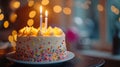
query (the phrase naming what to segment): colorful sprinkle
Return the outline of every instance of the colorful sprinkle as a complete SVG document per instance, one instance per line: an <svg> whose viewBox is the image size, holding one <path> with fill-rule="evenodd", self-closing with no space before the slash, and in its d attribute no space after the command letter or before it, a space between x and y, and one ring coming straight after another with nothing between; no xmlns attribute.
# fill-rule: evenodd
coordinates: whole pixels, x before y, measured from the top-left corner
<svg viewBox="0 0 120 67"><path fill-rule="evenodd" d="M21 41L19 41L16 49L17 49L15 57L17 59L27 61L37 62L48 61L55 61L60 59L64 59L62 58L66 57L67 53L66 55L66 46L63 44L65 44L65 40L61 40L59 41L57 40L53 42L51 42L51 40L46 42L43 40L47 40L43 38L44 39L41 39L39 38L33 41L31 38L31 42L32 40L31 44L25 43L28 42L30 39L30 36L28 39ZM40 42L38 43L40 44L36 44L36 41L42 41ZM49 45L49 47L47 46L45 45ZM20 45L23 44L25 45Z"/></svg>

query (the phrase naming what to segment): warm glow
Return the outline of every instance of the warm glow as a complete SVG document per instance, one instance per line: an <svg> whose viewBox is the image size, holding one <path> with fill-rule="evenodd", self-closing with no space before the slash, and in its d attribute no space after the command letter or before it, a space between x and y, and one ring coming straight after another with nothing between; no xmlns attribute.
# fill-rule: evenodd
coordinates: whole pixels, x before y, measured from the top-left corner
<svg viewBox="0 0 120 67"><path fill-rule="evenodd" d="M10 4L12 9L16 9L20 7L20 2L18 1L12 1Z"/></svg>
<svg viewBox="0 0 120 67"><path fill-rule="evenodd" d="M19 35L17 36L25 36L23 35L28 36L26 35L36 36L38 32L39 31L35 28L33 27L29 27L27 26L19 30Z"/></svg>
<svg viewBox="0 0 120 67"><path fill-rule="evenodd" d="M50 25L45 32L43 29L42 33L44 34L41 35L46 36L50 36L51 35L58 36L63 34L63 32L60 28L56 27L52 28Z"/></svg>
<svg viewBox="0 0 120 67"><path fill-rule="evenodd" d="M40 14L42 14L42 6L40 6Z"/></svg>
<svg viewBox="0 0 120 67"><path fill-rule="evenodd" d="M111 7L111 11L117 15L120 13L118 8L116 8L113 4Z"/></svg>
<svg viewBox="0 0 120 67"><path fill-rule="evenodd" d="M71 13L71 9L67 7L63 9L63 13L67 15L70 15Z"/></svg>
<svg viewBox="0 0 120 67"><path fill-rule="evenodd" d="M45 14L45 31L47 29L48 21L48 11L46 9Z"/></svg>
<svg viewBox="0 0 120 67"><path fill-rule="evenodd" d="M28 26L32 26L34 24L34 20L33 19L29 19L27 22L27 23Z"/></svg>
<svg viewBox="0 0 120 67"><path fill-rule="evenodd" d="M7 22L6 20L4 23L4 28L8 28L9 24L8 20Z"/></svg>
<svg viewBox="0 0 120 67"><path fill-rule="evenodd" d="M28 6L31 7L34 5L34 0L30 0L29 2L28 0Z"/></svg>
<svg viewBox="0 0 120 67"><path fill-rule="evenodd" d="M31 27L25 26L27 27L23 27L23 28L19 30L18 37L23 36L38 36L36 35L43 36L52 36L50 35L55 36L59 36L64 35L64 32L62 31L63 30L57 27L52 28L50 25L46 30L46 32L44 28L42 28L40 35L39 32L40 28L34 28L32 25ZM13 34L15 37L16 32Z"/></svg>
<svg viewBox="0 0 120 67"><path fill-rule="evenodd" d="M98 4L97 7L98 11L103 11L104 9L104 7L102 5Z"/></svg>
<svg viewBox="0 0 120 67"><path fill-rule="evenodd" d="M53 11L56 13L60 13L62 11L62 7L58 5L56 5L53 7Z"/></svg>
<svg viewBox="0 0 120 67"><path fill-rule="evenodd" d="M59 28L55 27L53 30L54 35L60 35L64 32Z"/></svg>
<svg viewBox="0 0 120 67"><path fill-rule="evenodd" d="M42 5L48 5L49 4L49 0L42 0L41 4L42 2Z"/></svg>
<svg viewBox="0 0 120 67"><path fill-rule="evenodd" d="M0 21L4 19L4 14L0 14Z"/></svg>
<svg viewBox="0 0 120 67"><path fill-rule="evenodd" d="M17 14L15 13L11 13L10 17L9 18L11 22L15 22L17 17Z"/></svg>
<svg viewBox="0 0 120 67"><path fill-rule="evenodd" d="M111 7L111 10L113 13L116 8L113 4Z"/></svg>
<svg viewBox="0 0 120 67"><path fill-rule="evenodd" d="M9 35L8 38L9 42L13 42L14 40L13 36L11 35Z"/></svg>
<svg viewBox="0 0 120 67"><path fill-rule="evenodd" d="M13 39L16 41L17 41L17 32L18 31L14 30L12 32Z"/></svg>
<svg viewBox="0 0 120 67"><path fill-rule="evenodd" d="M46 9L45 14L45 16L48 17L48 11Z"/></svg>
<svg viewBox="0 0 120 67"><path fill-rule="evenodd" d="M44 36L48 35L46 36L53 35L53 29L50 25L50 27L48 27L48 29L44 32L44 30L42 31L43 33L42 35L46 35Z"/></svg>
<svg viewBox="0 0 120 67"><path fill-rule="evenodd" d="M30 11L29 16L30 18L34 18L36 15L36 11Z"/></svg>
<svg viewBox="0 0 120 67"><path fill-rule="evenodd" d="M13 30L12 33L12 35L17 35L17 31L15 30Z"/></svg>
<svg viewBox="0 0 120 67"><path fill-rule="evenodd" d="M42 7L41 5L39 11L40 9L40 30L42 30L42 21L43 23L42 14Z"/></svg>

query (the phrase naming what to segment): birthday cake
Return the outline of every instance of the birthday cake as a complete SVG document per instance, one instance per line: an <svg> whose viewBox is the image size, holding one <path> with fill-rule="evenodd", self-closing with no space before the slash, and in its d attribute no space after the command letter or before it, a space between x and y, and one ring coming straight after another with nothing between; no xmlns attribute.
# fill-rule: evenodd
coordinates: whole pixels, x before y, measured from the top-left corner
<svg viewBox="0 0 120 67"><path fill-rule="evenodd" d="M25 27L21 29L20 28L17 38L16 45L16 49L15 56L14 58L18 60L26 61L37 62L55 61L63 59L67 56L67 52L65 40L65 36L64 32L59 28L57 27L51 28L53 27L49 27L45 30L41 30L40 32L40 28L36 29L38 28L30 27Z"/></svg>

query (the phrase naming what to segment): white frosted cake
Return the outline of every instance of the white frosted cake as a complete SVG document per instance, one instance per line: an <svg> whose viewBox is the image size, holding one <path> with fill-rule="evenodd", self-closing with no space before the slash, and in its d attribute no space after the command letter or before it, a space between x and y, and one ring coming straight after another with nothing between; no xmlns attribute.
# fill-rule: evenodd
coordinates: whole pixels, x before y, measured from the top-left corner
<svg viewBox="0 0 120 67"><path fill-rule="evenodd" d="M54 28L50 27L48 29L44 29L40 31L39 28L37 29L33 27L25 27L20 30L19 31L17 38L16 44L16 48L15 59L25 61L39 62L46 61L58 61L56 60L64 59L66 57L67 53L66 45L65 40L65 35L63 31L59 28L55 27Z"/></svg>

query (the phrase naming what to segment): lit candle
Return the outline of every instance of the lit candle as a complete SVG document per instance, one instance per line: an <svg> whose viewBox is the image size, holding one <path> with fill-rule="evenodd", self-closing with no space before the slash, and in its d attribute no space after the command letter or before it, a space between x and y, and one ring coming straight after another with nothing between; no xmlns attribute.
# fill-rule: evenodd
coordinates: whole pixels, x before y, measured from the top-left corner
<svg viewBox="0 0 120 67"><path fill-rule="evenodd" d="M45 14L45 29L47 29L48 19L48 11L46 9Z"/></svg>
<svg viewBox="0 0 120 67"><path fill-rule="evenodd" d="M40 6L40 32L42 29L42 6Z"/></svg>

